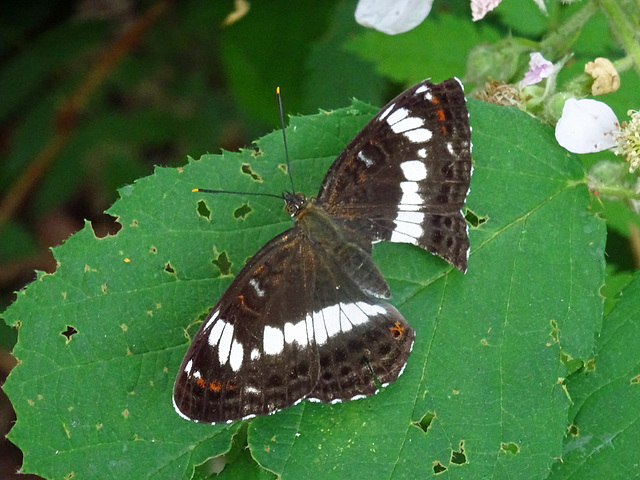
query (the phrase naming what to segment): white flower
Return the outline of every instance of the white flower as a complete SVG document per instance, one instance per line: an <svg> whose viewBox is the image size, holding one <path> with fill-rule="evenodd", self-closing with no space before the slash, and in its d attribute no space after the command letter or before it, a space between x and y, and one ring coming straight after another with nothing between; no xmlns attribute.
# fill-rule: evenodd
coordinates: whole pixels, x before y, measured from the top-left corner
<svg viewBox="0 0 640 480"><path fill-rule="evenodd" d="M528 85L536 84L553 74L554 70L554 65L543 57L539 52L530 53L529 71L526 72L524 78L520 82L519 86L522 88Z"/></svg>
<svg viewBox="0 0 640 480"><path fill-rule="evenodd" d="M360 24L367 27L371 27L384 33L392 35L409 31L420 24L427 17L430 12L433 0L398 0L394 1L384 0L359 0L355 13L355 19Z"/></svg>
<svg viewBox="0 0 640 480"><path fill-rule="evenodd" d="M605 103L590 99L570 99L565 102L561 117L556 125L555 134L556 139L561 146L574 153L592 153L616 147L616 137L619 131L618 119L612 109Z"/></svg>
<svg viewBox="0 0 640 480"><path fill-rule="evenodd" d="M496 8L502 0L471 0L472 21L477 21L481 19L489 12Z"/></svg>
<svg viewBox="0 0 640 480"><path fill-rule="evenodd" d="M629 164L629 172L632 173L640 169L640 112L631 110L626 113L631 117L629 122L623 122L620 131L616 137L617 145L616 153L622 155ZM640 187L640 183L637 185Z"/></svg>
<svg viewBox="0 0 640 480"><path fill-rule="evenodd" d="M502 0L471 0L472 20L477 21L481 19L489 12L496 8ZM543 0L534 0L534 1L543 13L547 13L546 7Z"/></svg>

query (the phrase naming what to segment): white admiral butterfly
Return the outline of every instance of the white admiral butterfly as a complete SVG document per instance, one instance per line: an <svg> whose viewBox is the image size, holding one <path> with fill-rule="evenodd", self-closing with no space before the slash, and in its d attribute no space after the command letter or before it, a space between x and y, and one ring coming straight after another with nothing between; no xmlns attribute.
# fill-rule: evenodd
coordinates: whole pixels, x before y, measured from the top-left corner
<svg viewBox="0 0 640 480"><path fill-rule="evenodd" d="M184 418L199 422L218 423L268 414L306 399L329 403L372 395L402 374L414 340L414 330L388 301L392 293L371 257L372 244L382 240L413 243L444 259L465 273L469 248L467 226L461 210L468 192L472 170L470 128L463 89L458 79L449 79L436 85L424 80L393 99L356 136L333 163L323 181L317 199L286 191L283 195L287 212L295 219L295 226L266 243L245 265L202 324L185 355L174 386L173 400L176 411Z"/></svg>

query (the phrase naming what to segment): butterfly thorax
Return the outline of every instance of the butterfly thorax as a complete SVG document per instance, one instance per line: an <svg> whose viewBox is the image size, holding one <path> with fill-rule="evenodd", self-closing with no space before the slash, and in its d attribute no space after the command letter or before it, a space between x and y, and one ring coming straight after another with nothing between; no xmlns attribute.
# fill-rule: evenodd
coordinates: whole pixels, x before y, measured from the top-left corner
<svg viewBox="0 0 640 480"><path fill-rule="evenodd" d="M307 236L315 248L322 248L330 255L326 256L335 260L335 266L344 272L361 290L370 295L381 298L391 298L390 289L383 276L373 261L369 252L361 248L362 241L346 230L340 224L340 218L331 216L322 206L317 204L315 198L307 198L301 193L293 194L286 191L283 195L286 210L294 219L297 225Z"/></svg>

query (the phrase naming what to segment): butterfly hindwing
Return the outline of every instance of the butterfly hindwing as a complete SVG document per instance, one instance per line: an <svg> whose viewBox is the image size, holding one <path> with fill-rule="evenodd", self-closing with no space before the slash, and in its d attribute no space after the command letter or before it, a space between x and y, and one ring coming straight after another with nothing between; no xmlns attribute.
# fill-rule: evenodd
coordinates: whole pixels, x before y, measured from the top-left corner
<svg viewBox="0 0 640 480"><path fill-rule="evenodd" d="M384 240L413 243L443 258L460 270L465 271L469 246L466 222L461 211L468 191L472 171L470 129L464 94L458 79L449 79L435 85L426 80L404 92L386 105L347 146L331 167L324 180L318 196L318 204L327 210L345 228L361 235L369 242Z"/></svg>
<svg viewBox="0 0 640 480"><path fill-rule="evenodd" d="M316 286L311 317L318 353L320 373L316 387L307 397L327 403L352 399L371 395L377 392L380 384L385 385L396 380L403 370L414 341L414 331L399 312L391 305L383 300L367 295L352 281L332 257L321 258L327 254L319 249L316 267Z"/></svg>

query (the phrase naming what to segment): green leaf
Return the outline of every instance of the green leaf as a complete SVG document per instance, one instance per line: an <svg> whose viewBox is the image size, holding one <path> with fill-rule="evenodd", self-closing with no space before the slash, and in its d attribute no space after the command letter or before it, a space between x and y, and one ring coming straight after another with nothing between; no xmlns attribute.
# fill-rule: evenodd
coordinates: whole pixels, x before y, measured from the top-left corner
<svg viewBox="0 0 640 480"><path fill-rule="evenodd" d="M486 24L472 24L466 17L443 13L435 17L429 16L422 24L407 33L391 36L372 30L367 30L345 43L346 49L374 63L378 72L389 78L409 85L424 79L426 73L437 82L450 76L451 72L461 72L465 70L468 55L472 48L483 42L496 42L499 38L498 33Z"/></svg>
<svg viewBox="0 0 640 480"><path fill-rule="evenodd" d="M288 2L252 2L251 13L230 28L224 29L220 34L219 52L225 77L236 101L255 118L259 118L267 124L274 124L274 93L276 84L280 86L285 94L288 111L301 112L306 74L304 66L307 61L310 47L318 39L326 35L332 11L332 5L317 0L305 1L303 9L292 8Z"/></svg>
<svg viewBox="0 0 640 480"><path fill-rule="evenodd" d="M212 426L185 421L174 412L171 400L173 381L188 344L203 318L240 268L265 242L291 225L279 199L237 195L191 193L193 187L278 194L289 186L280 131L259 139L256 150L205 156L178 169L158 168L154 174L120 190L120 198L109 211L123 226L116 236L97 239L89 225L53 251L59 264L56 274L38 276L4 315L10 325L21 325L15 354L20 360L4 387L14 405L18 420L8 437L25 452L24 471L55 479L74 474L76 478L190 478L195 468L210 458L227 454L230 471L298 478L389 478L413 478L445 471L458 478L541 477L561 454L569 402L559 378L567 376L561 353L576 359L589 359L602 317L602 298L597 294L604 277L604 223L588 213L589 197L579 163L557 146L551 129L515 110L469 100L473 133L475 170L467 206L480 221L470 232L471 252L467 276L412 245L378 244L373 255L393 290L393 302L416 329L416 341L403 376L377 395L363 400L332 405L303 402L282 412L248 421L247 440L252 456L237 454L231 443L243 422ZM356 101L351 107L306 117L293 117L287 132L296 190L314 194L333 159L377 110Z"/></svg>
<svg viewBox="0 0 640 480"><path fill-rule="evenodd" d="M503 24L508 28L513 29L513 33L530 37L538 38L544 34L548 29L549 24L554 15L541 10L538 6L537 2L502 2L494 12L500 19ZM555 10L556 4L551 4L548 9Z"/></svg>
<svg viewBox="0 0 640 480"><path fill-rule="evenodd" d="M637 427L640 416L640 370L637 351L640 344L640 276L636 274L634 280L623 292L613 311L605 318L594 359L582 372L573 376L566 384L573 401L571 412L572 423L565 440L562 461L555 464L550 479L573 479L632 478L637 477L638 459L638 447L640 443L640 433Z"/></svg>

